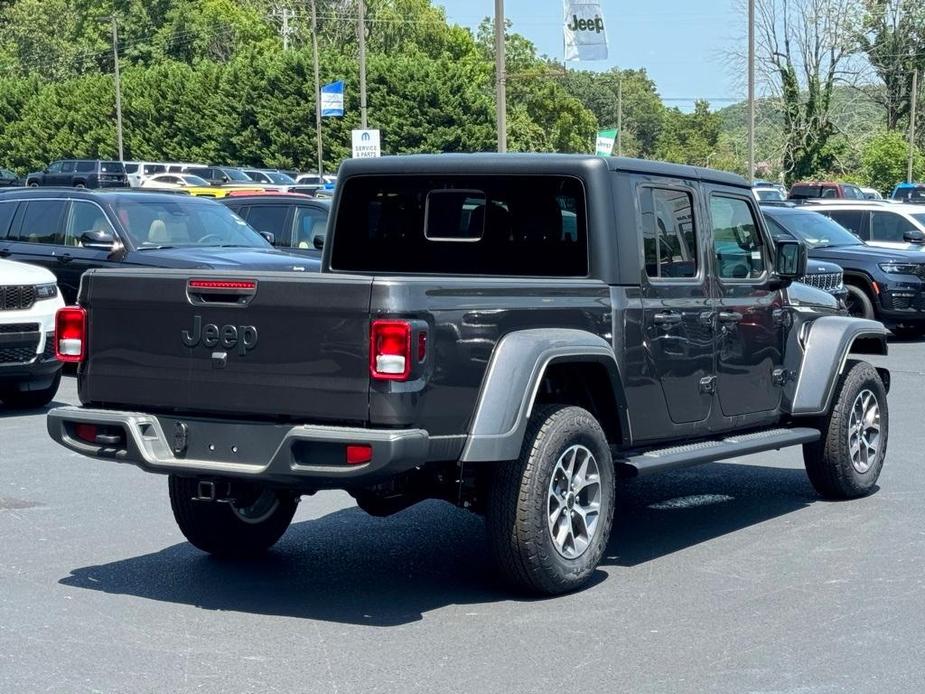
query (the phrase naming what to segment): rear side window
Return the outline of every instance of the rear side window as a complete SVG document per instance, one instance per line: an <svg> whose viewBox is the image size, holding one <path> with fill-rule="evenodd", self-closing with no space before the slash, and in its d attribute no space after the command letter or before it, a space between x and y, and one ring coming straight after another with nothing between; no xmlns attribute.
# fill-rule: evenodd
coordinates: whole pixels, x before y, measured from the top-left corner
<svg viewBox="0 0 925 694"><path fill-rule="evenodd" d="M7 201L5 202L0 202L0 239L6 239L12 219L18 202L12 201Z"/></svg>
<svg viewBox="0 0 925 694"><path fill-rule="evenodd" d="M130 174L134 174L138 171L139 165L137 164L125 164L125 169L126 173Z"/></svg>
<svg viewBox="0 0 925 694"><path fill-rule="evenodd" d="M164 165L156 164L148 164L143 166L143 175L151 175L165 172L166 168Z"/></svg>
<svg viewBox="0 0 925 694"><path fill-rule="evenodd" d="M578 178L549 175L451 175L415 176L360 176L347 180L342 195L333 242L332 267L338 270L393 273L522 276L587 276L588 268L584 187Z"/></svg>
<svg viewBox="0 0 925 694"><path fill-rule="evenodd" d="M76 171L81 172L94 172L96 168L96 162L92 161L78 161L76 164Z"/></svg>
<svg viewBox="0 0 925 694"><path fill-rule="evenodd" d="M862 236L863 228L863 219L866 213L858 210L837 210L833 211L827 211L823 213L853 233L858 236Z"/></svg>
<svg viewBox="0 0 925 694"><path fill-rule="evenodd" d="M18 211L14 231L17 240L21 242L49 244L59 244L63 243L62 221L67 204L65 200L37 200L23 203Z"/></svg>
<svg viewBox="0 0 925 694"><path fill-rule="evenodd" d="M795 185L790 189L789 197L795 199L799 199L818 198L822 197L822 188L817 185Z"/></svg>
<svg viewBox="0 0 925 694"><path fill-rule="evenodd" d="M679 190L645 187L640 189L640 207L642 214L642 231L645 267L648 278L694 278L698 271L697 243L693 217L693 200L690 193Z"/></svg>
<svg viewBox="0 0 925 694"><path fill-rule="evenodd" d="M121 162L105 161L100 163L100 168L101 172L106 173L110 173L121 174L125 173L123 164Z"/></svg>

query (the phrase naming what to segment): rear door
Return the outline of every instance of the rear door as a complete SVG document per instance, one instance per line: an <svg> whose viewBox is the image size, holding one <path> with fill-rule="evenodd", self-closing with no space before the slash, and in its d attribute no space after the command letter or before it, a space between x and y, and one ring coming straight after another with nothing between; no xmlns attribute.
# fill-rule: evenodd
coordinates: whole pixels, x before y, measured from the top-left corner
<svg viewBox="0 0 925 694"><path fill-rule="evenodd" d="M717 391L721 412L731 429L744 422L737 417L776 412L782 394L784 327L788 316L784 310L782 292L770 286L773 253L760 224L760 215L751 196L736 190L710 186L709 207L713 249L713 267L716 279L717 313Z"/></svg>
<svg viewBox="0 0 925 694"><path fill-rule="evenodd" d="M915 223L904 216L895 212L886 210L875 210L870 212L870 245L901 250L920 249L922 245L910 243L903 238L906 231L920 231L919 227Z"/></svg>
<svg viewBox="0 0 925 694"><path fill-rule="evenodd" d="M698 192L695 187L680 181L668 180L644 184L637 188L642 226L645 275L642 288L643 324L647 363L662 392L671 423L677 425L701 422L709 417L713 400L715 375L712 297L703 256L702 232L695 211L698 207ZM653 409L649 415L653 425L659 413ZM661 428L662 436L668 435L663 426L654 426L652 434Z"/></svg>
<svg viewBox="0 0 925 694"><path fill-rule="evenodd" d="M63 247L63 223L68 204L66 199L32 199L21 202L16 211L8 238L11 259L43 266L52 271L61 280L61 267L67 261L61 261L59 255ZM74 295L63 284L61 288L67 300L72 300Z"/></svg>
<svg viewBox="0 0 925 694"><path fill-rule="evenodd" d="M234 416L249 418L289 416L294 422L335 421L362 424L368 420L369 357L369 309L372 277L272 272L219 274L211 270L194 276L185 271L132 269L88 274L82 299L89 300L89 360L84 366L81 399L132 408ZM198 287L202 280L237 281L242 289L213 289Z"/></svg>
<svg viewBox="0 0 925 694"><path fill-rule="evenodd" d="M870 241L870 227L869 222L870 216L867 211L854 209L837 209L835 210L824 210L820 212L829 217L850 231L863 241Z"/></svg>

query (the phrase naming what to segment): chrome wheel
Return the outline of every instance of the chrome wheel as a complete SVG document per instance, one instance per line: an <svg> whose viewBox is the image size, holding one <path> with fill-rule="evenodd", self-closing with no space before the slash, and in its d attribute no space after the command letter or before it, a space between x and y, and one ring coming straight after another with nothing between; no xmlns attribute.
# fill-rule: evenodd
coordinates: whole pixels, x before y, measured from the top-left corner
<svg viewBox="0 0 925 694"><path fill-rule="evenodd" d="M273 490L265 489L248 505L238 505L237 501L230 504L232 509L239 519L247 523L255 524L260 523L268 518L275 512L279 505L279 500L277 495Z"/></svg>
<svg viewBox="0 0 925 694"><path fill-rule="evenodd" d="M559 457L549 483L547 507L549 533L555 548L565 559L575 559L581 556L589 547L597 529L600 513L602 493L599 466L591 451L583 445L572 445Z"/></svg>
<svg viewBox="0 0 925 694"><path fill-rule="evenodd" d="M848 441L852 465L857 472L862 474L867 472L876 461L879 453L881 439L880 408L876 397L871 390L865 389L858 394L851 409L848 424Z"/></svg>

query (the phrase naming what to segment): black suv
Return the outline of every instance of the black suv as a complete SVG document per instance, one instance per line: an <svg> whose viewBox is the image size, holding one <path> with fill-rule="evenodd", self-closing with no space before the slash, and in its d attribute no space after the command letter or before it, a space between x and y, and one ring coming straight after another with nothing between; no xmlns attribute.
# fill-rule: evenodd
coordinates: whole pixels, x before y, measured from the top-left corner
<svg viewBox="0 0 925 694"><path fill-rule="evenodd" d="M51 163L44 170L28 174L26 184L31 187L48 186L63 186L81 188L97 188L128 187L123 163L118 161L94 160L59 160Z"/></svg>
<svg viewBox="0 0 925 694"><path fill-rule="evenodd" d="M331 205L330 200L317 199L305 195L284 193L240 196L233 194L219 201L248 222L248 224L260 232L273 234L273 246L320 259L323 247Z"/></svg>
<svg viewBox="0 0 925 694"><path fill-rule="evenodd" d="M805 242L810 259L835 262L843 268L845 287L848 291L846 303L850 315L880 320L896 334L911 337L925 334L925 252L887 249L868 245L836 222L822 214L803 208L761 205L772 234L793 236Z"/></svg>
<svg viewBox="0 0 925 694"><path fill-rule="evenodd" d="M82 274L88 269L133 266L169 268L227 268L309 271L318 270L320 263L315 259L298 257L275 250L262 236L223 206L211 200L167 193L120 191L37 190L22 189L0 193L0 257L46 266L56 275L61 292L68 303L75 301Z"/></svg>

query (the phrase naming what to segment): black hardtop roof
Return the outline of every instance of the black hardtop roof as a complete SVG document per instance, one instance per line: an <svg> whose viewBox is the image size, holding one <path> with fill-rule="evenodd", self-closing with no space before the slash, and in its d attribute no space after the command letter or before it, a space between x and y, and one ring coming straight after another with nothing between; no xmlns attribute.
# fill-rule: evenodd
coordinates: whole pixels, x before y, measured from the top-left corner
<svg viewBox="0 0 925 694"><path fill-rule="evenodd" d="M27 200L52 197L59 198L111 201L115 199L175 201L179 199L201 203L213 203L214 199L205 197L159 191L151 192L124 188L120 189L80 189L69 187L44 186L27 188L23 187L0 190L0 200L12 198Z"/></svg>
<svg viewBox="0 0 925 694"><path fill-rule="evenodd" d="M745 179L735 174L699 167L623 157L605 157L581 154L535 153L450 153L446 154L411 155L398 155L375 158L347 159L342 164L338 175L345 177L350 175L407 173L412 174L456 173L461 174L498 173L519 174L541 173L546 174L573 174L601 167L611 171L646 174L691 179L749 188Z"/></svg>

